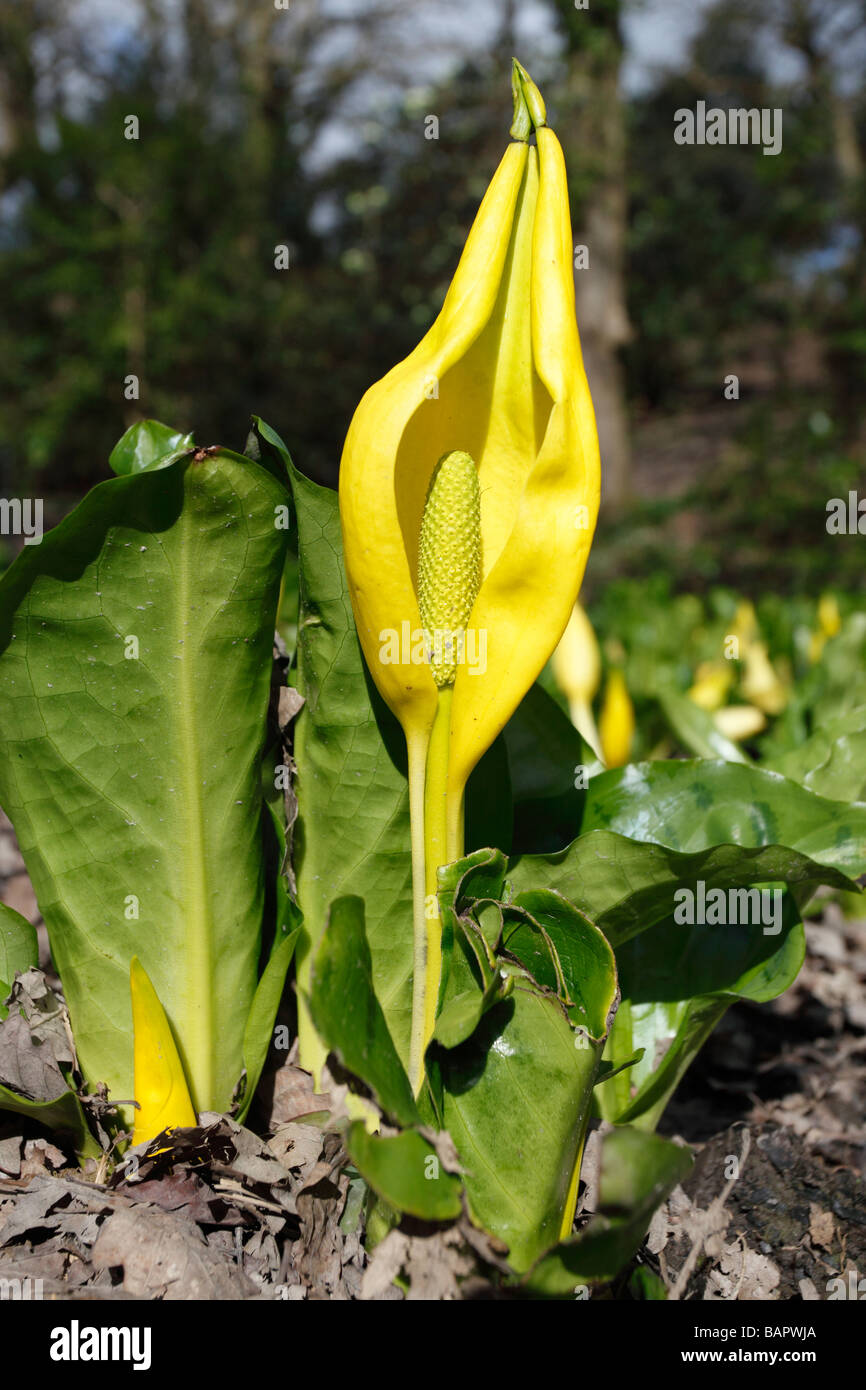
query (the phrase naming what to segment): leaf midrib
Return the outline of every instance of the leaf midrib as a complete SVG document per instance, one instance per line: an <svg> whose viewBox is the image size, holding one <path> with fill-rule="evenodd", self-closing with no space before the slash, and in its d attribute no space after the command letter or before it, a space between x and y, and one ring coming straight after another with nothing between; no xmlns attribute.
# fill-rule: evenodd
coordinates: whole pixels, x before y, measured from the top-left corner
<svg viewBox="0 0 866 1390"><path fill-rule="evenodd" d="M186 910L185 955L187 966L186 996L188 1007L183 1011L188 1024L182 1046L195 1108L211 1108L215 1102L212 972L213 966L213 923L209 907L208 878L205 853L205 823L199 736L196 712L192 645L190 641L192 584L191 562L190 507L182 509L178 577L177 627L180 656L178 691L179 715L179 753L183 794L184 905Z"/></svg>

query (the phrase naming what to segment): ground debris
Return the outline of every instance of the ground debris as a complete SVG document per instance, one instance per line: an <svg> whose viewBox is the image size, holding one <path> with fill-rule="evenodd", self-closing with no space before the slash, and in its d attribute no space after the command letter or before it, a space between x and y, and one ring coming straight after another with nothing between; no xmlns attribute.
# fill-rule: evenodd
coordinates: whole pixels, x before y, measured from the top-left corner
<svg viewBox="0 0 866 1390"><path fill-rule="evenodd" d="M834 1296L835 1280L847 1278L849 1270L866 1270L866 1182L851 1170L830 1167L793 1131L769 1123L750 1130L740 1123L704 1144L697 1156L695 1168L681 1188L677 1188L653 1219L647 1249L656 1258L672 1298L705 1300L774 1301L805 1297L826 1299ZM751 1135L750 1151L743 1155L743 1135Z"/></svg>

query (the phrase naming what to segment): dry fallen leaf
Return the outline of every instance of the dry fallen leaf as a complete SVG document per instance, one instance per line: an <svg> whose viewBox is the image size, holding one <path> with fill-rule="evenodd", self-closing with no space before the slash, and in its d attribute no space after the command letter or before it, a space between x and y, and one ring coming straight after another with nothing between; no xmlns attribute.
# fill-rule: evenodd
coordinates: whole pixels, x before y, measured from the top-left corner
<svg viewBox="0 0 866 1390"><path fill-rule="evenodd" d="M833 1246L835 1238L835 1225L833 1214L829 1211L821 1209L816 1203L810 1203L810 1217L809 1234L813 1245L829 1251Z"/></svg>
<svg viewBox="0 0 866 1390"><path fill-rule="evenodd" d="M92 1249L91 1259L94 1269L122 1269L125 1287L128 1293L176 1301L245 1299L256 1295L257 1289L240 1268L229 1263L207 1244L197 1225L175 1214L156 1208L143 1205L115 1211L103 1226Z"/></svg>

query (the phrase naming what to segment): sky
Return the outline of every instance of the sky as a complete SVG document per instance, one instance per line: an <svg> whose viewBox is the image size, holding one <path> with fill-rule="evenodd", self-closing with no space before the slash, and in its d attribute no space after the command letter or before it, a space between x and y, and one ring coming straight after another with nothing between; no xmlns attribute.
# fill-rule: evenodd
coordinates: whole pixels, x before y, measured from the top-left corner
<svg viewBox="0 0 866 1390"><path fill-rule="evenodd" d="M699 24L700 16L712 0L636 0L629 8L625 22L626 56L623 77L627 90L639 90L651 84L658 67L679 61ZM429 53L428 72L417 75L428 81L447 67L449 35L462 49L467 43L467 29L481 50L495 32L502 0L463 0L453 5L416 0L406 9L406 23L413 28L417 54ZM73 6L99 42L116 43L129 23L131 0L73 0ZM521 0L516 9L517 32L533 46L544 43L550 28L547 7L535 0ZM363 11L363 0L332 0L339 8Z"/></svg>

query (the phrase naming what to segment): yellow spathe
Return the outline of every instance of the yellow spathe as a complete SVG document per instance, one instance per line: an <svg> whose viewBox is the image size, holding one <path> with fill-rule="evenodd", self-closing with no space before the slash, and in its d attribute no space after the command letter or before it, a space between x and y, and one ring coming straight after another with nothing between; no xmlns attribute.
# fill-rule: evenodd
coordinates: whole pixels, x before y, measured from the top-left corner
<svg viewBox="0 0 866 1390"><path fill-rule="evenodd" d="M351 423L340 468L340 501L346 571L361 644L376 686L401 722L409 742L426 740L436 712L437 693L430 669L422 662L380 660L384 633L421 628L416 588L421 517L433 468L444 453L463 450L476 462L481 495L481 585L466 627L486 634L486 671L459 668L454 684L449 765L449 798L453 817L471 770L510 717L561 638L578 593L596 521L599 493L599 458L593 410L582 362L574 313L573 254L564 162L556 135L541 126L535 148L520 140L510 144L483 200L441 312L415 351L365 394Z"/></svg>
<svg viewBox="0 0 866 1390"><path fill-rule="evenodd" d="M618 767L628 762L635 731L635 720L634 711L623 673L619 668L613 667L608 674L599 722L599 732L603 757L607 767Z"/></svg>
<svg viewBox="0 0 866 1390"><path fill-rule="evenodd" d="M134 1098L138 1105L132 1139L133 1145L149 1142L164 1129L195 1126L197 1119L190 1097L183 1068L166 1014L149 977L137 957L132 957L130 975L134 1037Z"/></svg>

